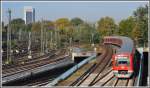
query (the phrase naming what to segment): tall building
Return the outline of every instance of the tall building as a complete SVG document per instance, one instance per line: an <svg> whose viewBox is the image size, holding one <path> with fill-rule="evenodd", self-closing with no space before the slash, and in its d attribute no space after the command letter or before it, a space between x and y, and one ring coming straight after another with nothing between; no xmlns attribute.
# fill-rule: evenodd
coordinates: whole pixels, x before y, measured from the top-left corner
<svg viewBox="0 0 150 88"><path fill-rule="evenodd" d="M29 24L35 22L35 9L30 6L26 6L25 8L24 6L24 18L25 24Z"/></svg>

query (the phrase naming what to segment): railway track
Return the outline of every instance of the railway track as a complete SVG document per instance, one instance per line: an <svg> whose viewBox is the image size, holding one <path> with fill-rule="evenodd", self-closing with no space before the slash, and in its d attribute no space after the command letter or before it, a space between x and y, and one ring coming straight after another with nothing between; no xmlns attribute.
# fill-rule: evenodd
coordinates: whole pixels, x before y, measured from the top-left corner
<svg viewBox="0 0 150 88"><path fill-rule="evenodd" d="M73 84L73 83L78 81L79 80L80 80L81 75L83 75L87 74L90 70L90 68L93 68L95 65L95 63L89 63L87 64L82 67L72 75L65 80L60 81L59 84L55 85L58 86L69 86ZM87 70L88 68L89 70Z"/></svg>
<svg viewBox="0 0 150 88"><path fill-rule="evenodd" d="M15 81L3 84L3 85L8 86L43 86L47 84L51 81L53 80L60 75L73 66L73 64L70 64L66 65L57 67L54 69L48 70L38 74L30 76L30 77L18 80L19 81ZM67 58L65 58L61 60L54 63L53 62L54 65L57 64L55 65L67 62L69 60L70 61L72 61Z"/></svg>
<svg viewBox="0 0 150 88"><path fill-rule="evenodd" d="M12 62L14 63L9 64L5 64L3 60L3 64L2 69L5 69L11 67L17 66L18 64L22 64L20 63L28 60L31 60L35 58L40 56L40 52L32 52L32 54L30 54L34 57L31 59L28 58L28 54L25 55L21 57L15 57L16 59Z"/></svg>
<svg viewBox="0 0 150 88"><path fill-rule="evenodd" d="M30 81L32 82L25 83L24 86L43 86L54 80L54 79L64 72L65 70L61 72L61 70L58 75L57 72L49 72L45 75L39 77L36 79ZM55 74L54 75L54 73L55 73ZM47 76L47 74L48 74L48 75Z"/></svg>
<svg viewBox="0 0 150 88"><path fill-rule="evenodd" d="M110 87L114 86L112 87L117 86L121 86L119 87L124 86L130 86L130 87L134 85L134 80L135 82L134 77L127 79L116 78L113 74L112 70L108 71L110 70L108 70L101 73L105 75L102 75L100 80L99 80L93 85L91 85L95 87L104 86L112 86Z"/></svg>
<svg viewBox="0 0 150 88"><path fill-rule="evenodd" d="M91 74L86 75L86 77L81 80L81 81L74 85L72 86L92 86L99 78L100 73L104 70L109 61L110 61L112 53L112 51L108 46L104 48L106 49L104 53L103 51L103 55L99 57L97 57L97 63L95 67L94 67L90 73Z"/></svg>
<svg viewBox="0 0 150 88"><path fill-rule="evenodd" d="M55 86L83 86L81 87L88 86L92 86L96 87L105 86L133 86L134 82L134 78L128 79L119 79L114 76L111 66L111 57L113 53L112 49L108 46L107 47L103 47L103 50L102 55L98 56L97 58L96 65L91 65L91 66L87 64L87 65L84 66L68 78L67 79L62 81ZM77 73L81 73L79 74L77 76ZM86 68L87 70L84 69Z"/></svg>
<svg viewBox="0 0 150 88"><path fill-rule="evenodd" d="M97 72L101 71L103 70L100 70L104 67L105 66L107 65L102 63L105 63L102 61L106 61L103 59L107 56L108 48L106 47L102 47L103 51L101 55L96 58L100 58L96 60L97 63L96 64L88 68L88 67L86 69L86 65L85 66L86 70L87 69L86 71L80 74L80 76L76 77L75 75L74 81L69 83L65 83L65 81L63 84L63 82L57 85L62 86L77 86L85 84L84 83L89 83L90 85L90 82L83 82L86 80L90 79L91 82L91 77L93 77L93 79L99 75ZM103 67L101 67L100 66L102 64ZM100 68L98 67L102 68L100 69L96 69L98 68ZM87 85L89 84L86 84Z"/></svg>
<svg viewBox="0 0 150 88"><path fill-rule="evenodd" d="M34 80L29 80L21 83L19 86L41 86L45 85L56 78L58 76L56 75L45 75L47 76L40 77L33 79L35 78L31 78ZM49 71L49 73L50 73L50 72ZM52 78L52 76L53 76L53 77Z"/></svg>
<svg viewBox="0 0 150 88"><path fill-rule="evenodd" d="M40 56L40 59L36 60L30 61L30 63L25 63L27 64L22 65L12 68L3 70L2 74L3 73L2 77L3 76L4 77L18 73L33 69L34 68L45 65L51 63L61 60L62 58L60 60L61 55L62 57L62 52L61 52L58 54L55 53L55 55L47 55L41 58Z"/></svg>
<svg viewBox="0 0 150 88"><path fill-rule="evenodd" d="M13 56L16 58L18 58L28 55L28 46L22 45L23 46L16 48L18 49L13 49L13 51L16 50L20 51L18 53L14 52L10 55ZM39 51L38 47L40 46L32 46L31 49L31 51L35 52L33 51ZM5 51L3 53L3 60L7 58L7 53L5 48Z"/></svg>
<svg viewBox="0 0 150 88"><path fill-rule="evenodd" d="M52 79L48 79L50 80L46 79L45 79L31 83L25 86L36 86L34 87L39 86L43 86L47 84L53 80L56 78Z"/></svg>
<svg viewBox="0 0 150 88"><path fill-rule="evenodd" d="M51 56L55 54L57 52L53 50L51 52L44 55L40 55L40 52L35 52L32 54L33 58L29 59L28 56L25 56L21 58L19 58L16 60L15 61L13 64L5 65L2 66L2 68L3 70L11 68L14 68L18 66L29 64L32 62L38 61L39 60L44 57L48 55Z"/></svg>

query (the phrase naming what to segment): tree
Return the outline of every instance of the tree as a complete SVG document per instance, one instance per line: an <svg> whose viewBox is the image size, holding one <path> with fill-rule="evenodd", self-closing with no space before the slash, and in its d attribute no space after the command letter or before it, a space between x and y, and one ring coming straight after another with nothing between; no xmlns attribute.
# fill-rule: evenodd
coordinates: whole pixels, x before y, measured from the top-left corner
<svg viewBox="0 0 150 88"><path fill-rule="evenodd" d="M26 30L27 32L32 31L32 28L33 24L29 23L31 24L27 24L26 26Z"/></svg>
<svg viewBox="0 0 150 88"><path fill-rule="evenodd" d="M61 19L57 19L55 23L57 29L64 31L66 27L69 27L70 26L70 22L68 18L59 18Z"/></svg>
<svg viewBox="0 0 150 88"><path fill-rule="evenodd" d="M25 24L24 20L20 18L15 18L17 19L12 19L10 23L10 29L12 37L14 37L14 41L18 41L18 38L20 40L22 34L20 33L24 33L21 31L26 31L25 28ZM8 24L7 25L8 27Z"/></svg>
<svg viewBox="0 0 150 88"><path fill-rule="evenodd" d="M25 23L23 19L19 18L15 19L14 18L11 22L10 21L11 25L12 32L18 32L19 30L24 28Z"/></svg>
<svg viewBox="0 0 150 88"><path fill-rule="evenodd" d="M115 30L117 25L115 23L114 19L110 17L105 17L101 18L98 22L98 27L97 28L101 36L105 36L112 35L114 31Z"/></svg>
<svg viewBox="0 0 150 88"><path fill-rule="evenodd" d="M11 22L11 24L25 24L24 20L20 18L15 18L17 19L13 19Z"/></svg>
<svg viewBox="0 0 150 88"><path fill-rule="evenodd" d="M85 24L81 24L79 28L74 30L74 34L73 32L74 37L74 41L79 41L81 43L91 43L92 41L92 32L94 35L94 28L87 23L83 23Z"/></svg>
<svg viewBox="0 0 150 88"><path fill-rule="evenodd" d="M74 26L78 26L84 23L85 22L81 19L77 17L72 19L71 20L71 24Z"/></svg>
<svg viewBox="0 0 150 88"><path fill-rule="evenodd" d="M38 33L39 32L40 34L41 27L41 23L39 22L35 22L34 24L33 22L31 29L33 32L37 32Z"/></svg>
<svg viewBox="0 0 150 88"><path fill-rule="evenodd" d="M131 16L126 19L120 21L119 26L119 35L124 36L132 37L132 31L135 26L136 23L134 18Z"/></svg>
<svg viewBox="0 0 150 88"><path fill-rule="evenodd" d="M139 40L142 44L143 45L147 46L148 44L148 5L143 6L145 7L140 7L136 10L135 10L133 14L136 20L139 25L141 30L143 30L141 32L142 38L143 39Z"/></svg>
<svg viewBox="0 0 150 88"><path fill-rule="evenodd" d="M38 22L33 23L32 25L28 25L27 28L27 30L31 30L32 34L32 40L33 38L35 42L35 40L40 40L41 36L41 22L38 21Z"/></svg>
<svg viewBox="0 0 150 88"><path fill-rule="evenodd" d="M55 26L54 22L50 21L44 21L44 28L48 29L49 30L53 30Z"/></svg>
<svg viewBox="0 0 150 88"><path fill-rule="evenodd" d="M3 20L1 24L2 28L4 28L4 24Z"/></svg>
<svg viewBox="0 0 150 88"><path fill-rule="evenodd" d="M70 22L68 18L60 18L55 21L55 27L56 29L54 31L56 34L59 34L59 36L55 38L58 38L59 37L59 41L61 41L61 43L64 43L62 45L66 45L66 44L69 44L70 33L69 32L71 32L70 30L71 30L71 25ZM57 39L58 40L58 39ZM61 44L60 45L61 45Z"/></svg>
<svg viewBox="0 0 150 88"><path fill-rule="evenodd" d="M138 24L136 24L132 31L132 36L134 39L137 45L141 42L139 42L142 38L142 33L141 35L142 30L140 29L140 25Z"/></svg>
<svg viewBox="0 0 150 88"><path fill-rule="evenodd" d="M1 24L2 28L2 32L6 32L5 26L3 21Z"/></svg>
<svg viewBox="0 0 150 88"><path fill-rule="evenodd" d="M140 7L136 10L133 12L133 14L136 18L137 20L141 21L142 20L146 20L146 19L148 16L148 5L143 6L145 7Z"/></svg>

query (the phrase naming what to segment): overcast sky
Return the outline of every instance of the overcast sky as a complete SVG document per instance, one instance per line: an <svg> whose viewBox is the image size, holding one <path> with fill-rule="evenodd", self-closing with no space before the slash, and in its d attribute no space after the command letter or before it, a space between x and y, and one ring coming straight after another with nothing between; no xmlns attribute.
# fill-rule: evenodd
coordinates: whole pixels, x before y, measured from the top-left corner
<svg viewBox="0 0 150 88"><path fill-rule="evenodd" d="M31 7L35 8L36 16L36 21L43 19L41 18L54 21L59 18L66 17L70 19L75 17L79 17L85 21L91 22L95 22L99 20L102 17L108 16L113 17L117 24L120 20L121 20L126 18L132 15L133 13L138 7L143 6L146 4L148 4L148 2L139 2L135 1L125 2L117 2L110 1L104 2L40 2L29 2L25 1L27 2L2 2L2 20L7 23L8 21L7 17L7 13L6 13L9 7L12 11L12 19L17 18L22 18L23 20L24 14L24 7L27 6L33 6Z"/></svg>

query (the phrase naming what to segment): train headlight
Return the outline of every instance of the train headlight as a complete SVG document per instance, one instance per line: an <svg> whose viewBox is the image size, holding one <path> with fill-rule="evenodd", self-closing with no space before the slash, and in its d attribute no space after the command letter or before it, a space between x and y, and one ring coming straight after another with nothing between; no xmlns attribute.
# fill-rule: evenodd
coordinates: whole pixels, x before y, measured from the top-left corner
<svg viewBox="0 0 150 88"><path fill-rule="evenodd" d="M124 69L126 67L122 66L121 65L121 69Z"/></svg>
<svg viewBox="0 0 150 88"><path fill-rule="evenodd" d="M113 71L114 74L118 74L118 71Z"/></svg>
<svg viewBox="0 0 150 88"><path fill-rule="evenodd" d="M133 73L133 71L132 70L128 70L128 73Z"/></svg>

